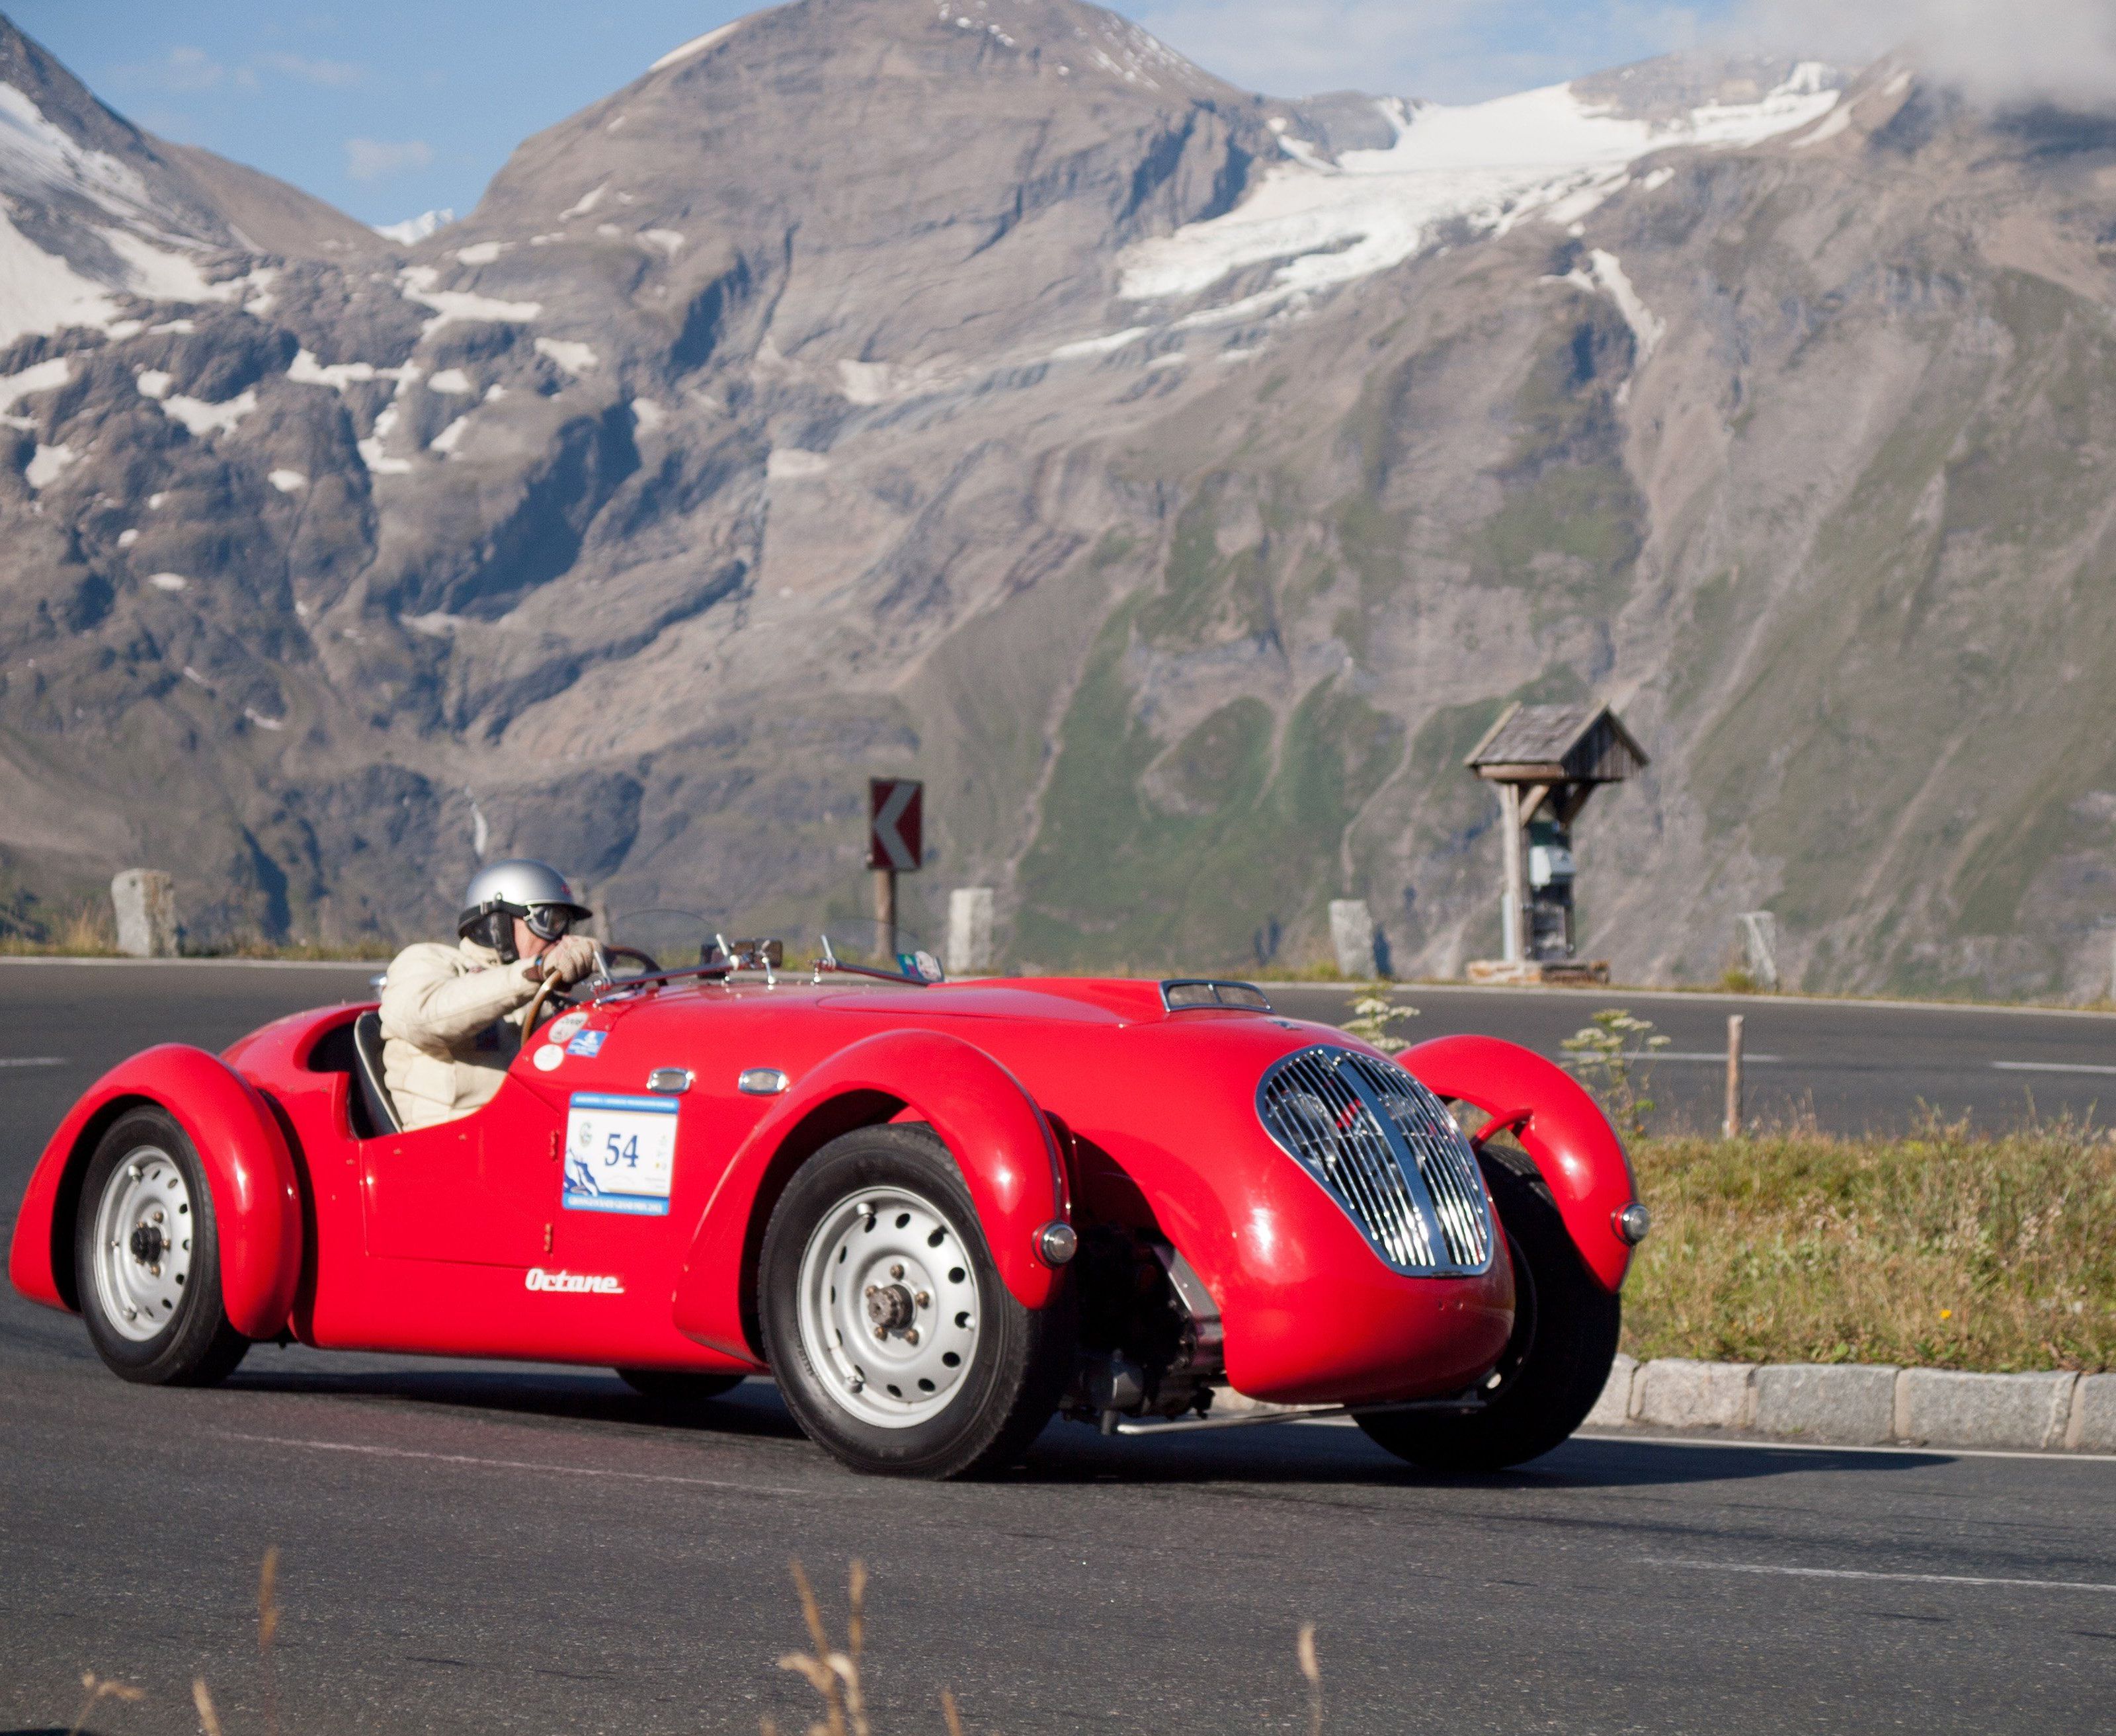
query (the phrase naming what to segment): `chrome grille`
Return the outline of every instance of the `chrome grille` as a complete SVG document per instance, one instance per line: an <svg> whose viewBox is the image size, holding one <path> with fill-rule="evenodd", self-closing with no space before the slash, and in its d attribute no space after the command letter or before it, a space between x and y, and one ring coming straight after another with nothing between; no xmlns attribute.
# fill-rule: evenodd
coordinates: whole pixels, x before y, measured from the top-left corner
<svg viewBox="0 0 2116 1736"><path fill-rule="evenodd" d="M1488 1265L1494 1242L1489 1207L1474 1156L1444 1107L1412 1075L1391 1062L1335 1045L1318 1045L1285 1057L1268 1069L1258 1089L1258 1111L1266 1129L1333 1197L1389 1265L1409 1274L1478 1273Z"/></svg>

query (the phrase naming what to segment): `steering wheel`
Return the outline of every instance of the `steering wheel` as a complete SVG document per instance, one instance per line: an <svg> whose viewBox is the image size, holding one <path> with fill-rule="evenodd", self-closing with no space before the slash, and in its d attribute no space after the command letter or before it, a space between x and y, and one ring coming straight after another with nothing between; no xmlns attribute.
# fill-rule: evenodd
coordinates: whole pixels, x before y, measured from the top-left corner
<svg viewBox="0 0 2116 1736"><path fill-rule="evenodd" d="M522 1034L525 1041L534 1031L539 1019L554 989L559 986L559 978L554 974L547 973L541 980L527 1007L522 1023Z"/></svg>

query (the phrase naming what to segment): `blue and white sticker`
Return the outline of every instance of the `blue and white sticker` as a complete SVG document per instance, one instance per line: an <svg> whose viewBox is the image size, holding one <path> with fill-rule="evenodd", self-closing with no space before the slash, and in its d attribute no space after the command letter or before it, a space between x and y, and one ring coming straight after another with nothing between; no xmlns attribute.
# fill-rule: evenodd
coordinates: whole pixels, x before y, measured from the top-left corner
<svg viewBox="0 0 2116 1736"><path fill-rule="evenodd" d="M598 1055L610 1033L605 1029L581 1030L567 1045L566 1053L577 1057L592 1057Z"/></svg>
<svg viewBox="0 0 2116 1736"><path fill-rule="evenodd" d="M669 1212L679 1104L671 1098L577 1092L570 1096L565 1144L562 1204L564 1209L642 1215L666 1215Z"/></svg>

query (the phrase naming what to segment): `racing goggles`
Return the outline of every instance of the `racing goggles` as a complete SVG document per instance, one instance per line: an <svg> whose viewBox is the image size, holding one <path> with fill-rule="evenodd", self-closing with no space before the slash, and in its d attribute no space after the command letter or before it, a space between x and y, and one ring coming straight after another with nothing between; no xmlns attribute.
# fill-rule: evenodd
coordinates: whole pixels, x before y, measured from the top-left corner
<svg viewBox="0 0 2116 1736"><path fill-rule="evenodd" d="M564 905L540 905L529 907L522 919L532 935L544 941L558 941L568 933L574 919L573 911Z"/></svg>

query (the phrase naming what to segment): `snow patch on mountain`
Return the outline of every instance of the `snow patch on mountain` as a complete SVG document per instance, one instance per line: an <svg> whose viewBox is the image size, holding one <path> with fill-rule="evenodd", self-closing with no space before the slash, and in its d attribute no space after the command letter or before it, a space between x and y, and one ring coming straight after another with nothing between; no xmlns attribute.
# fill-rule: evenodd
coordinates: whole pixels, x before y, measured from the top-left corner
<svg viewBox="0 0 2116 1736"><path fill-rule="evenodd" d="M436 289L439 273L430 265L407 268L400 275L401 291L406 298L435 310L436 317L427 321L425 329L427 333L454 321L481 321L497 323L528 323L540 316L542 304L532 302L513 302L483 296L472 292Z"/></svg>
<svg viewBox="0 0 2116 1736"><path fill-rule="evenodd" d="M700 55L730 35L738 26L741 21L736 21L707 32L688 41L656 59L649 68L649 73L662 71Z"/></svg>
<svg viewBox="0 0 2116 1736"><path fill-rule="evenodd" d="M22 335L74 325L104 327L115 310L105 288L75 271L65 260L41 250L4 218L0 218L0 343L9 343Z"/></svg>
<svg viewBox="0 0 2116 1736"><path fill-rule="evenodd" d="M252 388L232 398L214 403L182 395L170 395L162 399L162 408L167 415L185 426L195 436L231 431L257 404L256 393Z"/></svg>
<svg viewBox="0 0 2116 1736"><path fill-rule="evenodd" d="M568 373L577 375L593 371L599 366L599 357L591 345L578 341L540 338L535 341L535 348Z"/></svg>
<svg viewBox="0 0 2116 1736"><path fill-rule="evenodd" d="M423 241L457 220L453 209L442 208L428 210L416 216L393 223L373 226L378 234L408 247Z"/></svg>
<svg viewBox="0 0 2116 1736"><path fill-rule="evenodd" d="M1479 233L1502 233L1533 214L1576 220L1628 180L1631 164L1656 151L1682 146L1722 149L1750 145L1816 122L1840 100L1831 68L1809 62L1755 103L1708 103L1672 121L1655 123L1589 103L1568 83L1461 107L1385 99L1376 105L1396 135L1388 148L1341 152L1334 165L1295 139L1281 137L1286 156L1233 211L1131 246L1120 259L1121 296L1135 302L1199 296L1238 270L1276 263L1269 289L1237 305L1246 307L1333 288L1390 268L1419 252L1441 223L1459 219Z"/></svg>
<svg viewBox="0 0 2116 1736"><path fill-rule="evenodd" d="M53 481L74 462L77 455L69 445L63 443L53 445L38 444L23 473L25 481L33 490L40 490Z"/></svg>
<svg viewBox="0 0 2116 1736"><path fill-rule="evenodd" d="M116 215L129 219L150 214L148 191L136 172L104 153L88 150L46 117L28 95L12 85L0 84L0 177L13 186L49 192L81 194Z"/></svg>

